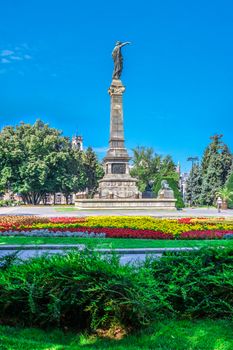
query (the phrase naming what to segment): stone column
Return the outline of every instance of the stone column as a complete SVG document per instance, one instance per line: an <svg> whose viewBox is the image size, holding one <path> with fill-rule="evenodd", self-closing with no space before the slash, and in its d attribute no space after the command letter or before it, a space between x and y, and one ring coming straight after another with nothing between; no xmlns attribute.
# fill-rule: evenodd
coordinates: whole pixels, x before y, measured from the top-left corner
<svg viewBox="0 0 233 350"><path fill-rule="evenodd" d="M124 137L123 114L123 94L125 90L124 86L120 80L113 79L110 87L108 91L111 98L110 111L110 132L109 149L106 158L111 157L125 157L129 158L127 151L124 144Z"/></svg>
<svg viewBox="0 0 233 350"><path fill-rule="evenodd" d="M104 159L105 176L99 182L98 194L100 198L115 199L120 200L125 198L130 199L136 198L138 191L136 184L137 180L131 177L129 171L129 162L130 158L124 143L123 107L123 95L125 88L122 83L121 80L113 79L110 87L108 91L111 99L110 110L110 132L109 147L106 155Z"/></svg>
<svg viewBox="0 0 233 350"><path fill-rule="evenodd" d="M123 106L122 99L125 88L120 80L113 80L111 85L108 91L111 98L111 102L110 123L110 148L124 148L124 139L123 116Z"/></svg>

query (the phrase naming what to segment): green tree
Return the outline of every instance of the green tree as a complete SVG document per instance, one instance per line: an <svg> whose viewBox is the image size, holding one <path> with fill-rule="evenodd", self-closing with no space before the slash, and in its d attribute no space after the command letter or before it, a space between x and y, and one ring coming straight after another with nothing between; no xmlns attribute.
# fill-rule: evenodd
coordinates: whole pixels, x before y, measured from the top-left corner
<svg viewBox="0 0 233 350"><path fill-rule="evenodd" d="M194 164L190 172L189 176L187 180L186 189L186 201L190 203L190 205L194 205L196 206L200 204L200 199L202 184L202 178L201 169L199 165L200 164Z"/></svg>
<svg viewBox="0 0 233 350"><path fill-rule="evenodd" d="M46 193L54 193L58 191L67 191L69 186L69 191L77 190L83 177L78 170L80 162L74 156L70 140L62 135L61 131L50 127L38 119L33 125L21 123L15 127L10 126L6 127L0 132L0 191L12 190L12 192L21 194L24 201L29 204L38 204L42 198Z"/></svg>
<svg viewBox="0 0 233 350"><path fill-rule="evenodd" d="M227 189L231 192L233 192L233 171L232 171L226 183L226 185ZM233 197L229 198L228 203L228 208L233 209L233 198L231 198Z"/></svg>
<svg viewBox="0 0 233 350"><path fill-rule="evenodd" d="M225 186L219 190L216 194L216 198L217 196L221 197L222 201L222 208L227 210L228 206L229 201L233 199L233 191L232 191L226 186Z"/></svg>
<svg viewBox="0 0 233 350"><path fill-rule="evenodd" d="M202 204L212 205L215 201L216 194L218 190L225 185L226 181L229 176L232 165L232 155L227 145L223 143L222 138L223 135L215 135L211 137L212 141L209 146L205 150L202 162L202 183L201 200Z"/></svg>
<svg viewBox="0 0 233 350"><path fill-rule="evenodd" d="M90 146L89 148L88 146L87 151L83 153L83 165L85 177L84 187L88 189L88 197L91 198L93 197L96 190L98 186L98 181L104 176L104 172L103 168L98 161L98 160L95 153Z"/></svg>
<svg viewBox="0 0 233 350"><path fill-rule="evenodd" d="M133 156L132 163L133 161L133 166L130 172L132 176L138 178L138 186L140 191L144 191L151 186L152 183L157 184L158 181L164 176L170 177L178 180L178 175L176 172L176 168L171 156L162 157L154 152L153 148L142 147L138 147L133 150Z"/></svg>
<svg viewBox="0 0 233 350"><path fill-rule="evenodd" d="M58 178L59 188L60 190L64 195L66 199L66 203L68 204L68 199L71 193L73 192L75 193L84 189L85 188L86 180L84 165L83 164L82 151L75 149L71 149L64 165L63 169L60 169L59 174L57 174Z"/></svg>

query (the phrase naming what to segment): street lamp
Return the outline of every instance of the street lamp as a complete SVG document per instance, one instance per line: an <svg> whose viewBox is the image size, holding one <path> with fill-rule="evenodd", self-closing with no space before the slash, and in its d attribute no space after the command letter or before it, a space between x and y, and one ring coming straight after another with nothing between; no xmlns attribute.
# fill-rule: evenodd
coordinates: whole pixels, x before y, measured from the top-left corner
<svg viewBox="0 0 233 350"><path fill-rule="evenodd" d="M196 155L195 157L189 157L188 156L187 161L191 161L192 164L191 169L192 174L193 172L193 167L196 161L197 163L199 159ZM192 206L193 198L193 188L192 179L192 175L191 178L191 186L190 201L190 206Z"/></svg>

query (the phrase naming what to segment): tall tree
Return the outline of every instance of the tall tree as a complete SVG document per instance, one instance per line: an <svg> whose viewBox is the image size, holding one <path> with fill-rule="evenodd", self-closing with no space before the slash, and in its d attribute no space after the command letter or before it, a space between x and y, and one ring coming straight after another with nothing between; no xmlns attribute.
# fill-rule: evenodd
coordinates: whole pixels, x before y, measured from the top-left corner
<svg viewBox="0 0 233 350"><path fill-rule="evenodd" d="M10 190L21 195L24 201L29 204L38 204L45 193L53 193L64 190L64 185L69 183L70 191L78 188L77 170L78 164L73 153L70 140L62 135L61 131L50 127L38 119L33 125L22 123L15 127L9 126L4 128L0 134L0 191ZM76 165L70 167L71 163Z"/></svg>
<svg viewBox="0 0 233 350"><path fill-rule="evenodd" d="M99 163L95 153L90 146L89 148L88 146L87 151L83 153L83 163L85 178L85 188L87 188L88 192L88 198L92 198L98 186L98 180L99 180L103 177L104 173L103 167Z"/></svg>
<svg viewBox="0 0 233 350"><path fill-rule="evenodd" d="M212 141L205 150L202 162L202 179L201 202L204 204L211 205L215 203L216 197L216 193L223 187L227 180L229 176L232 165L232 155L227 145L223 143L222 138L223 135L215 135L211 137Z"/></svg>
<svg viewBox="0 0 233 350"><path fill-rule="evenodd" d="M83 164L83 158L82 151L81 151L77 149L70 149L69 156L66 160L65 166L61 170L60 168L60 173L58 174L59 180L59 186L60 190L64 195L66 199L66 203L68 204L68 199L72 192L76 193L77 192L83 190L85 187L86 181L85 170Z"/></svg>
<svg viewBox="0 0 233 350"><path fill-rule="evenodd" d="M233 192L233 168L231 172L231 173L226 183L226 185L227 189L231 192ZM233 209L233 198L231 197L228 202L228 208L229 208Z"/></svg>
<svg viewBox="0 0 233 350"><path fill-rule="evenodd" d="M186 189L186 196L185 200L191 204L196 206L200 204L200 199L202 184L202 178L201 169L199 165L200 164L194 164L190 172L189 176L187 180Z"/></svg>
<svg viewBox="0 0 233 350"><path fill-rule="evenodd" d="M157 183L161 178L165 176L175 178L178 180L178 175L176 172L176 168L171 156L162 157L154 152L153 148L142 147L138 147L133 150L133 156L132 163L133 161L133 166L130 173L134 177L138 178L138 187L142 192L149 187L151 187L150 183Z"/></svg>

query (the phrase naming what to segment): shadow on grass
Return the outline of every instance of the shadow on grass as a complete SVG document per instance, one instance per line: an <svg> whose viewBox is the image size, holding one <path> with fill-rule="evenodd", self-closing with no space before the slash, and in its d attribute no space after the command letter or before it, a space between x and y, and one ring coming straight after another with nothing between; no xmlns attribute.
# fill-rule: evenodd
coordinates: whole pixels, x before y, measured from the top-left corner
<svg viewBox="0 0 233 350"><path fill-rule="evenodd" d="M181 321L173 320L155 323L151 328L134 335L130 335L120 340L114 340L98 338L93 335L77 334L68 332L64 334L61 330L46 331L42 331L38 329L20 329L8 327L0 327L0 350L10 349L39 350L70 350L81 349L85 350L104 349L122 350L124 349L131 350L146 349L161 350L231 350L233 347L233 340L232 331L233 321L221 320L207 320L189 321L185 320Z"/></svg>

